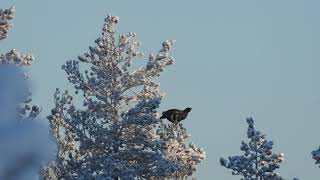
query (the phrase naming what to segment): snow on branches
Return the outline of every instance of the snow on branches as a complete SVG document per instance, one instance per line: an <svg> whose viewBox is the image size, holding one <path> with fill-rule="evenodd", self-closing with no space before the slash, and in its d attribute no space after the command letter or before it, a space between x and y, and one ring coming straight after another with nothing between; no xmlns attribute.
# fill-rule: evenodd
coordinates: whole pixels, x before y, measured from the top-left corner
<svg viewBox="0 0 320 180"><path fill-rule="evenodd" d="M164 41L160 50L155 54L150 54L146 65L136 69L131 68L132 64L144 55L138 50L141 44L137 39L136 33L131 32L118 35L116 26L119 22L119 17L107 15L102 31L102 35L95 42L95 47L90 46L89 51L79 56L77 60L69 60L62 67L75 89L75 93L83 96L82 100L76 99L67 91L61 92L58 88L54 95L55 107L48 117L52 134L55 138L58 145L57 159L42 169L42 175L44 179L150 179L184 178L193 174L198 163L205 158L205 152L193 144L186 142L190 137L182 125L176 126L166 124L159 119L158 108L164 95L160 90L160 86L155 80L166 68L174 63L174 58L170 55L170 51L175 41L171 40Z"/></svg>
<svg viewBox="0 0 320 180"><path fill-rule="evenodd" d="M33 58L32 54L22 54L18 52L14 49L12 49L12 50L4 54L0 54L0 63L5 64L13 64L22 66L25 65L31 65L32 62L34 58Z"/></svg>
<svg viewBox="0 0 320 180"><path fill-rule="evenodd" d="M0 9L0 40L2 40L6 38L7 36L7 34L9 30L12 26L13 25L8 22L14 18L14 15L15 11L14 7L10 7L9 9Z"/></svg>
<svg viewBox="0 0 320 180"><path fill-rule="evenodd" d="M21 65L31 65L32 59L33 61L33 56L30 54L21 54L14 49L4 54L0 54L0 63L12 64ZM10 9L0 9L0 40L3 40L7 38L7 35L9 30L12 26L9 21L13 19L14 17L15 12L15 8L13 7L8 8Z"/></svg>

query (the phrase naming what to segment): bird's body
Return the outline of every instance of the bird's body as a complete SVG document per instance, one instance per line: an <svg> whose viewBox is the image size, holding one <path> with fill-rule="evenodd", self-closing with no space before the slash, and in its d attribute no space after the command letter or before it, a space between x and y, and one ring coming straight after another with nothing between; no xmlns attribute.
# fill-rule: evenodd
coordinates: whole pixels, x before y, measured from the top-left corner
<svg viewBox="0 0 320 180"><path fill-rule="evenodd" d="M186 108L185 110L173 109L168 110L163 112L161 117L159 118L162 119L166 119L174 124L178 124L181 121L185 119L188 115L188 114L191 110L191 108Z"/></svg>

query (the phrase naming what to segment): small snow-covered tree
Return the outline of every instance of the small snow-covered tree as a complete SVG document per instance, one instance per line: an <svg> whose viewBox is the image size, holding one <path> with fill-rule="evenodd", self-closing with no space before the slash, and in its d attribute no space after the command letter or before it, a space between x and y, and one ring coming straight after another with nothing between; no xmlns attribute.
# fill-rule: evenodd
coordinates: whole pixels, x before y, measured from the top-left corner
<svg viewBox="0 0 320 180"><path fill-rule="evenodd" d="M232 170L232 175L238 175L242 176L244 180L284 180L279 174L275 172L280 167L280 163L284 161L284 153L272 153L273 141L267 140L265 135L255 129L254 122L253 118L247 118L248 127L247 132L247 136L249 139L249 143L242 141L240 149L245 154L237 156L232 156L228 157L228 160L220 157L220 165ZM297 180L297 178L293 179Z"/></svg>
<svg viewBox="0 0 320 180"><path fill-rule="evenodd" d="M58 88L54 95L55 106L48 117L52 134L56 141L58 148L56 159L42 169L42 178L51 180L59 179L148 179L185 178L192 175L200 161L205 158L205 152L194 144L187 143L190 136L182 124L176 125L168 124L159 119L159 114L157 110L164 95L160 90L160 85L153 80L168 66L174 63L174 59L170 54L170 50L174 44L173 40L164 41L158 53L149 55L149 59L145 66L135 69L130 68L133 62L144 55L138 51L140 44L135 33L117 34L116 27L120 19L115 16L108 16L102 29L102 36L95 41L96 47L89 47L89 51L79 56L77 60L68 61L62 67L68 77L69 82L74 85L75 93L83 95L83 99L76 99L67 91L61 92Z"/></svg>

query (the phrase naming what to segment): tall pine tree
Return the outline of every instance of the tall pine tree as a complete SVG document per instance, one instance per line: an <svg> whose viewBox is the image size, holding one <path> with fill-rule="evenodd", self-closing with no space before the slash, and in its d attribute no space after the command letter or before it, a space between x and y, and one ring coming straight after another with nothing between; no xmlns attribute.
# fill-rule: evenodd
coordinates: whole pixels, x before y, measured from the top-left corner
<svg viewBox="0 0 320 180"><path fill-rule="evenodd" d="M56 90L54 97L55 106L48 117L51 131L58 145L58 149L55 160L42 169L42 175L44 179L124 179L149 179L184 178L193 175L199 162L205 158L205 152L193 144L188 143L189 135L181 124L176 126L159 119L158 108L164 95L160 91L160 87L155 78L170 65L174 64L174 59L170 54L170 50L174 44L173 40L164 41L160 50L155 54L151 54L145 66L135 69L130 67L135 61L144 55L138 51L140 44L135 33L117 34L116 27L120 18L113 16L108 16L102 29L102 35L95 42L95 47L89 47L89 51L80 56L75 60L68 61L62 67L68 77L69 82L74 85L76 98L67 91ZM78 98L80 94L82 98Z"/></svg>

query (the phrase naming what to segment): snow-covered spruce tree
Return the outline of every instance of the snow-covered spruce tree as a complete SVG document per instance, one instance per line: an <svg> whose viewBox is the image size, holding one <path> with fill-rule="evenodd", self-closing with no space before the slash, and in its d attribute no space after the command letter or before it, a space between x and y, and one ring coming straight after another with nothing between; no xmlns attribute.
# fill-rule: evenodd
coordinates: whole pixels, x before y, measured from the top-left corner
<svg viewBox="0 0 320 180"><path fill-rule="evenodd" d="M15 65L20 67L25 66L30 66L34 58L33 57L30 53L26 54L23 54L18 52L14 49L12 49L12 50L6 53L2 54L0 54L0 65L9 65L7 64ZM18 119L23 120L30 119L34 119L40 112L40 110L38 106L34 105L30 105L32 99L31 98L31 94L30 89L28 95L25 95L23 100L19 104L17 108L17 111ZM13 26L10 22L14 17L15 12L15 8L13 7L8 8L10 9L0 9L0 41L6 39L8 34L9 29ZM20 74L26 77L29 77L25 74Z"/></svg>
<svg viewBox="0 0 320 180"><path fill-rule="evenodd" d="M278 153L276 154L272 152L273 145L273 141L267 140L265 135L255 129L254 122L253 118L247 118L248 127L247 132L247 136L249 139L248 143L242 141L240 149L244 152L244 155L236 156L230 156L227 160L223 158L220 158L220 165L232 170L232 175L239 175L244 177L240 179L247 180L284 180L279 174L274 171L281 167L279 164L284 161L284 153ZM294 180L298 180L295 177Z"/></svg>
<svg viewBox="0 0 320 180"><path fill-rule="evenodd" d="M175 41L169 40L162 43L162 47L158 53L149 55L149 59L145 66L137 69L131 69L130 65L137 59L144 55L138 51L140 44L135 33L116 34L116 26L119 21L118 17L108 15L102 30L102 36L95 41L96 47L89 47L89 52L79 56L77 60L68 61L62 67L68 77L69 82L74 85L76 94L80 93L84 96L80 101L82 105L76 106L77 102L68 91L61 92L58 88L54 95L55 106L48 117L52 133L58 146L56 159L42 169L42 177L49 180L58 179L119 179L123 180L130 179L160 179L175 178L182 179L192 175L195 171L198 163L205 158L205 152L193 144L188 144L189 135L181 124L176 126L162 122L157 111L163 96L158 85L154 80L168 66L174 63L174 58L168 53ZM81 63L86 65L80 67Z"/></svg>

